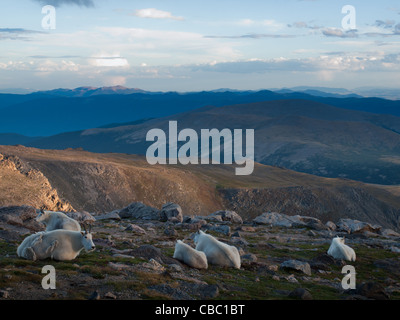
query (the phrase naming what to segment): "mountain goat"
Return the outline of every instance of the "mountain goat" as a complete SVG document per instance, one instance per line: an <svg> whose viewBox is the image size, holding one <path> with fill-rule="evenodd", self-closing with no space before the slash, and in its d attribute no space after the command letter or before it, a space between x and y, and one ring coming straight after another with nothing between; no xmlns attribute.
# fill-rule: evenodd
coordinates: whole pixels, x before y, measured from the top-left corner
<svg viewBox="0 0 400 320"><path fill-rule="evenodd" d="M46 231L60 230L81 231L80 224L75 220L60 212L43 211L36 217L36 221L40 222L46 225Z"/></svg>
<svg viewBox="0 0 400 320"><path fill-rule="evenodd" d="M178 240L175 247L175 250L173 258L183 262L184 263L193 268L200 269L207 269L208 265L207 258L204 252L198 251L194 249L190 246L186 244L182 241Z"/></svg>
<svg viewBox="0 0 400 320"><path fill-rule="evenodd" d="M91 251L95 249L95 246L92 240L92 233L86 231L82 232L66 230L53 230L55 231L43 232L39 232L26 238L17 249L17 254L19 257L34 261L39 260L43 260L49 258L60 261L67 261L74 260L84 248L87 251Z"/></svg>
<svg viewBox="0 0 400 320"><path fill-rule="evenodd" d="M196 250L204 252L207 258L208 263L216 265L231 267L235 268L240 269L241 263L240 256L238 251L236 247L229 245L219 241L212 236L207 234L200 230L194 237L194 241L196 245Z"/></svg>
<svg viewBox="0 0 400 320"><path fill-rule="evenodd" d="M354 250L350 247L345 244L345 238L335 237L332 241L331 245L327 253L331 256L336 259L341 259L349 261L356 261L356 254Z"/></svg>

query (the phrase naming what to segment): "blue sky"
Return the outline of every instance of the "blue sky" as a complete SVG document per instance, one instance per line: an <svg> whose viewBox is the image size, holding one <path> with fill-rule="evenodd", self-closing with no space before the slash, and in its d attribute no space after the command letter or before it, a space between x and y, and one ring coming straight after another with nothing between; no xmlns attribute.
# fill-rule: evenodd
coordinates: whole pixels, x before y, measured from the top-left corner
<svg viewBox="0 0 400 320"><path fill-rule="evenodd" d="M342 1L320 0L303 0L267 1L255 0L240 1L232 0L204 1L158 0L113 1L107 0L26 0L12 1L4 0L0 16L0 89L11 88L26 88L32 90L44 90L58 88L73 88L81 86L105 86L120 85L155 91L195 91L221 88L252 89L291 87L300 85L352 88L367 86L400 88L400 3L396 0L371 1L367 0ZM56 30L46 30L42 29L42 7L48 3L56 7ZM356 11L356 29L344 30L342 26L342 8L346 5L352 5Z"/></svg>

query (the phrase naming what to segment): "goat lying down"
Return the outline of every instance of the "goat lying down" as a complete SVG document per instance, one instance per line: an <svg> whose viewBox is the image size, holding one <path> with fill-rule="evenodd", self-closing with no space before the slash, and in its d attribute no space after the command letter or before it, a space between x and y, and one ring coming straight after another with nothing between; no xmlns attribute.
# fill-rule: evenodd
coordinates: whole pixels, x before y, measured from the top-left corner
<svg viewBox="0 0 400 320"><path fill-rule="evenodd" d="M53 230L55 231L41 232L28 236L17 249L17 253L19 257L34 261L39 260L43 260L48 258L60 261L67 261L74 260L84 248L87 251L91 251L95 249L95 246L92 240L92 234L88 231L83 232L64 230Z"/></svg>
<svg viewBox="0 0 400 320"><path fill-rule="evenodd" d="M75 220L60 212L42 211L36 218L35 220L42 223L46 225L46 231L60 230L81 231L80 224Z"/></svg>
<svg viewBox="0 0 400 320"><path fill-rule="evenodd" d="M204 252L207 258L209 264L219 265L221 266L232 267L240 269L241 263L240 255L237 248L224 243L219 241L212 236L207 234L200 230L195 236L194 241L196 244L196 250Z"/></svg>
<svg viewBox="0 0 400 320"><path fill-rule="evenodd" d="M200 269L207 269L208 265L207 258L204 252L198 251L194 249L190 246L186 244L182 241L178 240L175 247L175 250L173 258L178 260L193 268Z"/></svg>
<svg viewBox="0 0 400 320"><path fill-rule="evenodd" d="M345 239L343 238L337 237L332 240L332 241L331 245L327 253L331 256L336 259L341 259L349 261L356 261L356 254L354 250L350 247L345 244Z"/></svg>

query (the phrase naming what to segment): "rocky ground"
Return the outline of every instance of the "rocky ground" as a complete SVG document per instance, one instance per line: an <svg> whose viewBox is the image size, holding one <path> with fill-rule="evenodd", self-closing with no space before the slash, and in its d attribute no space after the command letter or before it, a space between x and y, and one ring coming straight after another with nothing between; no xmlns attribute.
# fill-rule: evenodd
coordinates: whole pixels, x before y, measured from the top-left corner
<svg viewBox="0 0 400 320"><path fill-rule="evenodd" d="M292 217L275 213L266 213L253 220L243 221L235 212L221 211L205 217L183 216L179 205L167 204L160 210L148 207L140 203L134 203L125 208L103 215L93 215L83 212L70 213L75 219L91 223L96 250L90 253L82 252L78 258L70 262L59 262L50 260L34 262L17 258L16 248L26 236L44 228L33 220L39 211L32 207L0 207L0 299L13 300L44 299L86 299L133 300L150 299L193 300L226 299L233 300L300 299L333 300L354 299L400 299L400 234L379 226L347 219L324 224L317 219L298 216ZM210 265L207 271L193 269L172 258L176 240L182 240L193 246L193 235L200 228L222 241L238 247L243 267L239 270ZM341 272L346 262L334 259L326 254L332 238L338 235L346 237L346 243L356 250L357 261L352 263L357 273L357 289L345 291L340 284L344 276ZM44 275L41 271L44 265L53 265L56 270L56 290L44 290L41 285Z"/></svg>

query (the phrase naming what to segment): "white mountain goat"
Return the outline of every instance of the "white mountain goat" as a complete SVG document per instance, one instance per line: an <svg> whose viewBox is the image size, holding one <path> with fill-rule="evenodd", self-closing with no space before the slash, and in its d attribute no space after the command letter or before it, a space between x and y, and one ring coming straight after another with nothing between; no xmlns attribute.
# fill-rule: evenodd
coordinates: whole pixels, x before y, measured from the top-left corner
<svg viewBox="0 0 400 320"><path fill-rule="evenodd" d="M40 232L32 235L26 238L17 249L17 253L19 257L34 261L39 260L43 260L49 258L60 261L67 261L74 260L84 248L87 251L94 251L95 246L92 240L92 234L85 229L85 232L72 231L68 230L57 230L46 232Z"/></svg>
<svg viewBox="0 0 400 320"><path fill-rule="evenodd" d="M60 230L81 231L81 228L79 222L75 220L60 212L43 211L36 217L36 221L40 222L46 225L46 231Z"/></svg>
<svg viewBox="0 0 400 320"><path fill-rule="evenodd" d="M332 241L331 245L327 253L331 256L336 259L341 259L349 261L356 261L356 254L354 250L350 247L345 244L345 238L335 237Z"/></svg>
<svg viewBox="0 0 400 320"><path fill-rule="evenodd" d="M175 250L173 258L183 262L184 263L193 268L200 269L207 269L208 267L207 257L206 257L205 253L194 249L190 246L186 244L182 241L178 240L175 247Z"/></svg>
<svg viewBox="0 0 400 320"><path fill-rule="evenodd" d="M209 264L231 267L235 268L240 269L241 263L240 256L238 251L236 247L229 245L219 241L212 236L207 234L200 230L194 237L194 241L196 245L196 250L204 252L207 258Z"/></svg>

